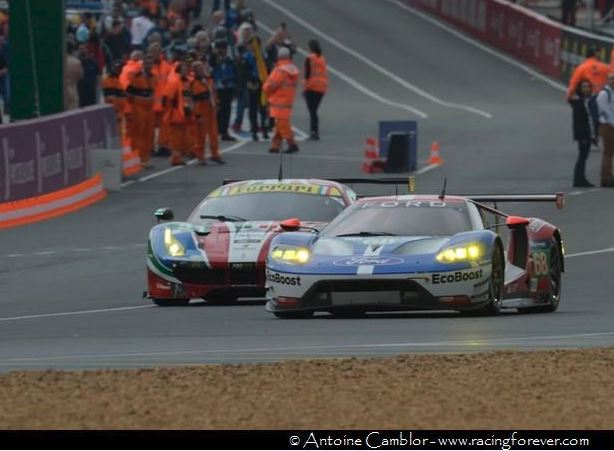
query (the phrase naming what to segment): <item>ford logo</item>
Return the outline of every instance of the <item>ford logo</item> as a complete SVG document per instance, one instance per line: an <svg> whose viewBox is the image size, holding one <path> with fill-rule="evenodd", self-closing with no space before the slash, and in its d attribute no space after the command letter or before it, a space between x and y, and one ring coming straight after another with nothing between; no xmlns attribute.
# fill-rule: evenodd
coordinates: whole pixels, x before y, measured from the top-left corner
<svg viewBox="0 0 614 451"><path fill-rule="evenodd" d="M390 257L368 256L358 256L334 261L333 264L339 266L361 266L365 265L374 266L394 265L398 264L403 263L404 260L400 258Z"/></svg>

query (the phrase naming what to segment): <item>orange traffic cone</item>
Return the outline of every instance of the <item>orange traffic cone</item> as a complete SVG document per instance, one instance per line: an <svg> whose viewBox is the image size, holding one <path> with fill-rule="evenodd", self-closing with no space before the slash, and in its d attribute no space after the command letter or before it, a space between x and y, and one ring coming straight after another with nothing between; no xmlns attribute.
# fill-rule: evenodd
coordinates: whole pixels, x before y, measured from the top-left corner
<svg viewBox="0 0 614 451"><path fill-rule="evenodd" d="M368 173L383 172L383 162L379 158L379 152L377 148L377 143L376 138L368 137L365 142L366 146L364 153L365 159L362 166L362 172Z"/></svg>
<svg viewBox="0 0 614 451"><path fill-rule="evenodd" d="M438 142L434 141L431 146L430 155L430 157L428 161L429 164L434 164L438 165L443 163L443 161L440 155L440 147Z"/></svg>

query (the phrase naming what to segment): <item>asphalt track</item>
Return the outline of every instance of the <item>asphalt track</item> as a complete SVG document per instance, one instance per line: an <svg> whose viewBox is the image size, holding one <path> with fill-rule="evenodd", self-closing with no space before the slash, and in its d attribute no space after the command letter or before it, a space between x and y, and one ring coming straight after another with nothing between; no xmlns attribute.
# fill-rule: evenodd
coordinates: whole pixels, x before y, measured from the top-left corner
<svg viewBox="0 0 614 451"><path fill-rule="evenodd" d="M155 207L172 206L179 218L185 217L195 204L226 177L241 178L275 177L278 159L266 153L266 143L237 144L225 153L228 166L189 167L155 176L147 181L133 183L93 207L61 218L0 232L0 369L116 367L263 361L291 358L396 354L403 352L459 352L508 348L523 349L614 345L614 283L613 190L573 190L570 186L576 150L571 140L570 112L561 90L460 38L394 3L381 0L326 1L276 0L251 0L263 27L274 28L283 20L303 48L310 37L319 38L333 70L331 88L322 105L322 141L301 143L300 153L286 158L286 176L359 176L363 138L376 133L378 119L419 119L419 143L422 172L417 179L418 192L438 192L445 176L451 193L522 193L563 191L568 193L566 209L558 210L552 205L510 206L509 211L542 217L562 227L568 256L561 306L555 314L537 315L506 314L485 318L465 318L453 313L372 314L363 319L333 319L325 314L310 320L285 321L272 318L258 302L222 308L195 301L190 307L158 308L141 299L145 273L145 241ZM423 166L432 140L439 140L445 164L435 168ZM307 129L306 109L299 98L294 121L300 129ZM593 181L597 178L600 153L591 152L587 171ZM156 160L158 171L167 167L166 161Z"/></svg>

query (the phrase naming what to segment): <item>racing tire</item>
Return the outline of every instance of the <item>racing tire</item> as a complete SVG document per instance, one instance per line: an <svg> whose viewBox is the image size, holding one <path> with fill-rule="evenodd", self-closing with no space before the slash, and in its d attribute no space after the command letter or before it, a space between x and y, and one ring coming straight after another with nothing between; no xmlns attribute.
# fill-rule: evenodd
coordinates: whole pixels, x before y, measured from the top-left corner
<svg viewBox="0 0 614 451"><path fill-rule="evenodd" d="M561 256L558 243L553 239L550 246L550 260L549 265L550 287L550 291L548 294L548 300L545 305L541 305L529 307L517 308L518 312L523 313L550 313L556 311L560 303L562 275L561 266Z"/></svg>
<svg viewBox="0 0 614 451"><path fill-rule="evenodd" d="M304 310L300 311L295 311L277 312L273 312L276 317L282 319L308 319L313 317L314 311L312 310Z"/></svg>
<svg viewBox="0 0 614 451"><path fill-rule="evenodd" d="M191 299L152 299L152 302L156 305L160 307L182 306L185 306L189 304L190 300Z"/></svg>
<svg viewBox="0 0 614 451"><path fill-rule="evenodd" d="M237 303L237 296L230 295L226 294L214 294L209 296L205 298L206 302L211 305L231 305Z"/></svg>
<svg viewBox="0 0 614 451"><path fill-rule="evenodd" d="M488 284L489 298L485 306L475 310L465 311L460 313L473 316L490 316L498 314L501 310L503 297L505 265L503 253L499 246L495 246L492 257L491 275Z"/></svg>

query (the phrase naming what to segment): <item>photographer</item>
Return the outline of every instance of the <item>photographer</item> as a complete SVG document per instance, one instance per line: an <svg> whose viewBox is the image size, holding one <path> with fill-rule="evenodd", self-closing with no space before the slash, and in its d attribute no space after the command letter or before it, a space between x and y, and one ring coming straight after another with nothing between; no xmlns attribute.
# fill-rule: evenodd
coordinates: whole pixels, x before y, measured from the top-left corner
<svg viewBox="0 0 614 451"><path fill-rule="evenodd" d="M219 107L217 113L218 129L221 136L221 140L228 141L235 141L236 139L228 134L228 130L230 119L232 101L237 87L237 71L235 63L228 55L228 43L224 40L218 40L213 42L214 50L210 60L210 64L212 68L212 74L219 100Z"/></svg>

